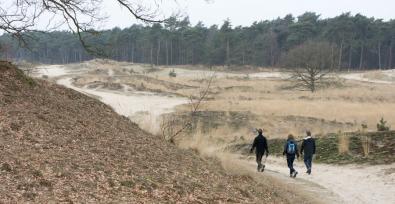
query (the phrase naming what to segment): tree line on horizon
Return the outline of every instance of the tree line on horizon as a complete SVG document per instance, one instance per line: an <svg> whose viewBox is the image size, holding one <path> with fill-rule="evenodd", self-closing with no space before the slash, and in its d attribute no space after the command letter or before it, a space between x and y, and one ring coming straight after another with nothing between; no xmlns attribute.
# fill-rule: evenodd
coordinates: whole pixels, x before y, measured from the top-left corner
<svg viewBox="0 0 395 204"><path fill-rule="evenodd" d="M389 69L394 67L394 59L393 50L395 42L395 20L384 21L381 19L369 18L360 14L353 15L346 13L333 18L321 19L319 13L307 12L295 18L290 14L282 18L255 22L250 26L241 26L233 27L228 19L221 26L213 25L209 27L200 22L192 26L188 17L181 19L172 16L164 22L145 25L136 24L124 29L117 28L101 31L96 35L86 35L84 39L88 45L96 48L107 58L122 61L155 65L202 65L213 66L224 65L230 67L234 66L287 67L286 57L291 50L310 42L323 42L329 45L321 49L329 49L331 57L330 67L337 70L355 69L359 70L368 69ZM9 35L5 34L0 37L0 53L3 58L53 64L61 64L79 62L96 58L93 54L86 51L76 36L68 31L54 31L49 33L31 32L26 40L28 47L21 47L19 43Z"/></svg>

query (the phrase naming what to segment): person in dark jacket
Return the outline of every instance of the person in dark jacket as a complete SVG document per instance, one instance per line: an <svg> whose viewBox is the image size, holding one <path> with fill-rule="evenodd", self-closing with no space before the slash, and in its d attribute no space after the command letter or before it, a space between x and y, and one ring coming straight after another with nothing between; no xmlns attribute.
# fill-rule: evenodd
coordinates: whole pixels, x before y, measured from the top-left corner
<svg viewBox="0 0 395 204"><path fill-rule="evenodd" d="M304 155L304 162L306 166L307 170L307 172L305 173L311 174L312 166L312 162L313 156L316 152L316 148L315 141L312 137L310 131L306 131L307 137L303 139L302 145L300 150L302 155Z"/></svg>
<svg viewBox="0 0 395 204"><path fill-rule="evenodd" d="M298 173L294 168L293 165L295 158L295 157L299 158L298 147L297 149L297 144L294 139L294 137L291 133L290 135L289 133L287 141L284 146L283 156L284 155L286 155L287 160L287 164L290 170L290 177L291 177L295 178Z"/></svg>
<svg viewBox="0 0 395 204"><path fill-rule="evenodd" d="M264 130L260 129L258 131L258 136L254 139L252 147L250 151L251 154L255 148L256 150L256 161L258 165L257 170L263 172L265 167L264 163L262 166L262 158L266 151L266 157L268 157L269 152L266 138L263 135L263 131Z"/></svg>

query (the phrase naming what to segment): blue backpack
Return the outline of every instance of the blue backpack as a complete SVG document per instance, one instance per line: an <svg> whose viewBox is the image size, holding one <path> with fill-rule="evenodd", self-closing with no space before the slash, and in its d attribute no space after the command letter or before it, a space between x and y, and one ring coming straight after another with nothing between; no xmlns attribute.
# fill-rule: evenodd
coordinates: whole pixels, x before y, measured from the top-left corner
<svg viewBox="0 0 395 204"><path fill-rule="evenodd" d="M290 141L287 143L287 153L290 154L295 154L296 150L295 152L296 148L296 144L295 146L294 142Z"/></svg>

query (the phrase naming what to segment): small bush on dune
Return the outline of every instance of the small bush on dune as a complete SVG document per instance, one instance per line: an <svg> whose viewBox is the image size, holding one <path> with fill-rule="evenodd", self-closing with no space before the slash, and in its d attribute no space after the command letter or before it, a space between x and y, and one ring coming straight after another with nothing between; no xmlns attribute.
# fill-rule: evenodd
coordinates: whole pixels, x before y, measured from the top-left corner
<svg viewBox="0 0 395 204"><path fill-rule="evenodd" d="M377 125L377 130L380 131L389 131L390 129L389 125L388 127L387 125L387 121L385 121L382 117L381 119Z"/></svg>
<svg viewBox="0 0 395 204"><path fill-rule="evenodd" d="M176 77L177 75L174 69L170 71L169 74L170 77Z"/></svg>

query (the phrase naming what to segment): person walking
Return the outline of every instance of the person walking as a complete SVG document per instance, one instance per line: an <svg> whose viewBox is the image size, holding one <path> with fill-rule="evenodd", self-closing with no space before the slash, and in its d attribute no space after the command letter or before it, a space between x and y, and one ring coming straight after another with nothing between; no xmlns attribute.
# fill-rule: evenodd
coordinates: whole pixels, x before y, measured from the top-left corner
<svg viewBox="0 0 395 204"><path fill-rule="evenodd" d="M293 165L295 158L295 157L299 158L298 147L297 149L297 144L294 139L294 137L291 133L290 135L289 133L287 141L284 146L283 156L284 155L286 155L287 163L288 167L290 170L290 177L291 177L295 178L298 173L294 168Z"/></svg>
<svg viewBox="0 0 395 204"><path fill-rule="evenodd" d="M257 168L258 172L263 172L265 167L264 163L263 165L262 162L262 158L266 151L266 159L268 156L269 152L266 138L263 135L263 131L262 129L258 129L258 136L254 139L250 153L253 153L254 149L256 149L256 161L258 165L259 166Z"/></svg>
<svg viewBox="0 0 395 204"><path fill-rule="evenodd" d="M312 170L312 164L313 156L316 152L316 149L315 140L313 139L310 131L306 131L306 135L307 135L303 140L300 151L301 153L304 157L304 162L307 169L307 171L306 173L310 175Z"/></svg>

